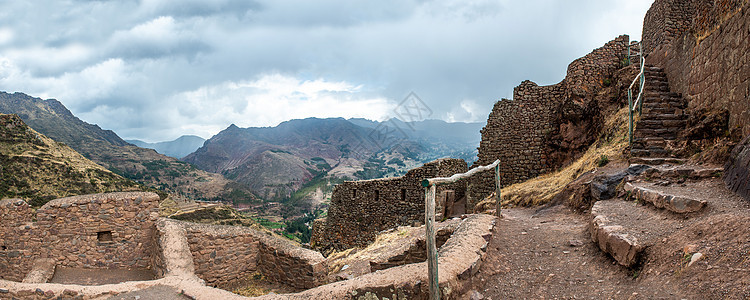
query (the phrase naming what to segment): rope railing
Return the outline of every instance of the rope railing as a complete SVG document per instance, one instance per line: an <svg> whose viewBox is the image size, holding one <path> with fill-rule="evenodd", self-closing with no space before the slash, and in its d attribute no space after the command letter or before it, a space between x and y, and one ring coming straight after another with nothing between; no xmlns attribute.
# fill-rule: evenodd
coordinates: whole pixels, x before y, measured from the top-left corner
<svg viewBox="0 0 750 300"><path fill-rule="evenodd" d="M640 63L640 70L628 88L629 122L628 132L629 144L632 148L633 141L634 119L634 112L637 110L639 114L641 113L643 101L643 95L645 83L645 59L643 55L642 44L641 42L630 43L628 47L628 63L630 63L630 58L633 56L638 56ZM632 90L636 82L640 82L639 87L639 91L635 101L633 101ZM638 45L639 49L637 53L631 53L631 47Z"/></svg>
<svg viewBox="0 0 750 300"><path fill-rule="evenodd" d="M449 177L441 177L428 179L424 179L421 184L425 189L425 216L428 269L430 300L440 300L437 253L435 237L435 197L437 185L454 183L459 180L468 178L477 173L494 169L495 171L496 203L497 208L496 213L498 217L501 216L500 189L499 159L489 165L474 168L465 173L455 174Z"/></svg>

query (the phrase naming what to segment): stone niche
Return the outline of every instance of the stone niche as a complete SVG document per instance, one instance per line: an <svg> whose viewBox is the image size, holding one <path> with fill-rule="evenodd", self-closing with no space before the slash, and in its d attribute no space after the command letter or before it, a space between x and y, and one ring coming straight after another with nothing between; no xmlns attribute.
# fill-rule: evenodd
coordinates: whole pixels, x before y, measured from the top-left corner
<svg viewBox="0 0 750 300"><path fill-rule="evenodd" d="M54 260L53 266L59 267L93 269L99 268L150 269L154 253L155 221L158 216L158 195L150 192L122 192L87 195L63 198L50 201L36 211L21 199L0 200L0 278L20 282L34 267L35 262Z"/></svg>
<svg viewBox="0 0 750 300"><path fill-rule="evenodd" d="M400 226L411 226L424 223L425 190L421 185L422 179L437 177L446 177L467 171L467 163L461 159L440 159L426 164L421 167L413 169L402 177L356 181L348 181L338 185L334 189L327 219L314 222L311 244L317 249L331 249L342 250L354 247L363 247L373 242L378 232ZM436 219L442 219L455 212L456 203L462 203L466 190L466 181L461 181L453 184L438 186L436 198Z"/></svg>

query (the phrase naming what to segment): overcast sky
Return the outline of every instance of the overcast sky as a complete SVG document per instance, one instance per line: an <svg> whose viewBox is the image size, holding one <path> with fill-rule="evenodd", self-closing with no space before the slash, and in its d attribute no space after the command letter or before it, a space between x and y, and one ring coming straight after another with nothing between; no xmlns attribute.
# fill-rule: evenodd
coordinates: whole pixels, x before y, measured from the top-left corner
<svg viewBox="0 0 750 300"><path fill-rule="evenodd" d="M639 41L643 18L653 0L459 0L439 1L419 0L323 1L299 0L201 0L33 1L0 1L0 91L23 92L36 97L58 99L81 119L115 131L124 139L136 138L152 142L174 139L186 133L208 138L233 123L241 127L274 126L287 119L311 117L360 117L381 120L394 116L393 108L412 91L432 109L432 118L450 121L485 122L495 100L512 96L512 88L527 78L540 84L554 84L563 79L568 63L624 33Z"/></svg>

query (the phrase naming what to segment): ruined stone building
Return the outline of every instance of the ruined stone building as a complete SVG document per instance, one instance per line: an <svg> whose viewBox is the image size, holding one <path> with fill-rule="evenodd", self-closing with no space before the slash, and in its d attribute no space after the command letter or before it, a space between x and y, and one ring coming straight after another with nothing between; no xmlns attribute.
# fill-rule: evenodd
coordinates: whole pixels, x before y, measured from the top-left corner
<svg viewBox="0 0 750 300"><path fill-rule="evenodd" d="M0 279L19 281L24 279L38 260L53 259L54 265L77 268L149 268L154 251L155 221L158 214L158 195L151 193L128 193L124 192L71 197L53 200L35 211L22 199L8 199L0 201Z"/></svg>
<svg viewBox="0 0 750 300"><path fill-rule="evenodd" d="M461 159L439 159L409 171L403 177L355 181L348 181L338 185L334 189L326 220L317 220L314 225L311 243L316 248L342 250L357 246L365 246L372 242L379 231L400 226L410 226L424 222L425 191L421 184L422 179L437 177L446 177L467 171L467 163ZM462 204L466 189L465 181L439 187L436 196L437 208L436 217L439 219L451 214L456 208L462 211L463 207L454 208L455 203Z"/></svg>
<svg viewBox="0 0 750 300"><path fill-rule="evenodd" d="M547 86L540 86L530 81L524 81L514 89L513 99L502 99L495 104L481 133L482 137L478 150L478 159L474 166L490 164L496 160L500 159L501 186L505 186L520 182L552 171L575 160L596 138L601 127L601 109L594 97L599 90L611 84L612 77L615 71L626 64L627 48L630 37L623 35L609 42L585 56L569 64L566 77L558 84ZM474 205L493 192L495 188L493 172L483 172L471 178L468 189L467 207L472 210Z"/></svg>

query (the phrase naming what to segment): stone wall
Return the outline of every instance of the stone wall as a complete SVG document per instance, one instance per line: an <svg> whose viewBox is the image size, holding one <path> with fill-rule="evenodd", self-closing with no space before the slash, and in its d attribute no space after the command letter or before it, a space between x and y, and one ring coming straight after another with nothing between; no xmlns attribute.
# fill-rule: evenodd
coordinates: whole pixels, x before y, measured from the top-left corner
<svg viewBox="0 0 750 300"><path fill-rule="evenodd" d="M481 131L482 137L479 148L478 159L474 166L487 165L500 159L501 186L511 185L555 170L571 162L581 154L598 135L602 120L598 104L594 99L596 94L603 88L612 84L612 77L616 70L622 67L626 54L629 37L623 35L573 62L568 66L566 78L560 83L549 86L540 86L530 81L524 81L514 89L513 100L503 99L495 103L486 125ZM489 171L478 174L471 179L468 187L467 209L472 210L474 205L495 190L494 172Z"/></svg>
<svg viewBox="0 0 750 300"><path fill-rule="evenodd" d="M186 236L195 267L195 274L209 285L230 290L248 281L254 273L259 272L269 280L282 283L301 290L311 288L325 283L326 267L323 256L317 252L299 247L291 242L250 228L220 225L212 225L178 222L186 230Z"/></svg>
<svg viewBox="0 0 750 300"><path fill-rule="evenodd" d="M23 200L5 200L0 203L0 216L2 231L0 250L0 278L20 281L30 270L31 262L39 258L51 258L56 260L56 265L80 268L150 268L154 252L153 243L155 235L155 221L158 214L158 195L154 193L132 192L134 193L109 193L70 197L50 201L34 213Z"/></svg>
<svg viewBox="0 0 750 300"><path fill-rule="evenodd" d="M16 281L21 281L30 270L40 247L40 239L32 239L36 226L32 221L34 218L34 213L31 207L24 201L20 199L7 199L0 201L0 279Z"/></svg>
<svg viewBox="0 0 750 300"><path fill-rule="evenodd" d="M254 272L258 271L258 241L256 234L241 230L232 230L232 228L207 226L185 223L186 236L195 267L195 274L200 278L206 281L207 285L229 290L246 281Z"/></svg>
<svg viewBox="0 0 750 300"><path fill-rule="evenodd" d="M313 236L310 243L317 249L332 249L341 250L359 246L363 247L372 242L379 231L400 226L408 226L424 222L424 212L425 190L421 185L422 179L437 177L447 177L457 173L462 173L467 171L466 161L459 159L440 159L409 171L403 177L360 181L349 181L338 185L334 188L326 222L318 221L314 223ZM455 200L459 200L465 196L466 182L460 182L450 185L439 186L436 195L438 218L444 217L446 204L440 202L445 200L446 191L453 191L452 195Z"/></svg>
<svg viewBox="0 0 750 300"><path fill-rule="evenodd" d="M730 190L731 190L745 198L746 200L750 201L750 135L748 135L740 144L736 146L724 168L724 180Z"/></svg>
<svg viewBox="0 0 750 300"><path fill-rule="evenodd" d="M155 235L155 221L158 214L159 196L154 193L138 193L120 192L69 197L50 201L37 211L37 222L43 233L42 257L58 258L57 264L68 267L99 268L145 268L149 267L153 251L150 247Z"/></svg>
<svg viewBox="0 0 750 300"><path fill-rule="evenodd" d="M737 139L750 134L750 63L750 18L750 0L656 0L644 19L644 32L643 41L648 54L646 62L664 69L668 77L671 92L681 93L688 102L688 113L694 116L725 112L729 113L728 130L736 133Z"/></svg>

